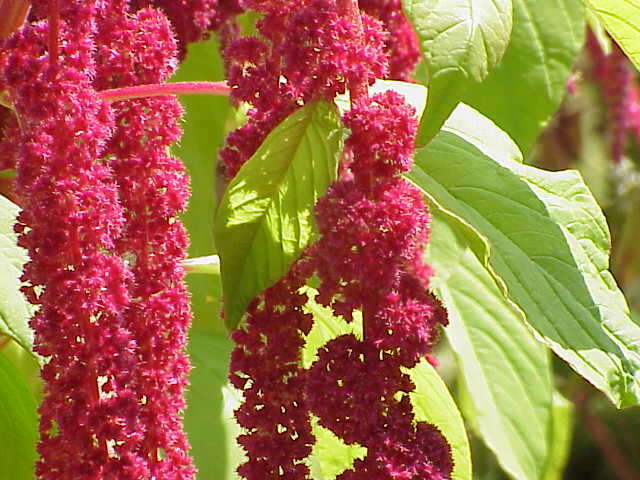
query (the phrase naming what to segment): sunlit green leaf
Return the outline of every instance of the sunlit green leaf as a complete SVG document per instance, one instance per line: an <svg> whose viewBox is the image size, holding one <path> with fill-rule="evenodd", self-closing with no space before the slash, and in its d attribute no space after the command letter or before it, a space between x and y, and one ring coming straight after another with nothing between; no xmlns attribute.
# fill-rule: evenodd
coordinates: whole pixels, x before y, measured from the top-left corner
<svg viewBox="0 0 640 480"><path fill-rule="evenodd" d="M427 90L425 86L418 84L398 81L386 80L382 80L378 79L374 84L369 87L368 93L371 96L388 91L393 91L403 96L406 102L415 109L417 117L420 118L425 108L427 100ZM339 95L334 100L341 115L350 109L350 96L348 90L345 94Z"/></svg>
<svg viewBox="0 0 640 480"><path fill-rule="evenodd" d="M187 273L197 273L219 275L220 273L220 261L218 255L210 255L206 256L186 259L182 263Z"/></svg>
<svg viewBox="0 0 640 480"><path fill-rule="evenodd" d="M552 449L542 478L544 480L562 480L564 476L565 467L570 453L574 420L574 408L572 403L557 392L555 392L553 399L553 427L548 441Z"/></svg>
<svg viewBox="0 0 640 480"><path fill-rule="evenodd" d="M491 119L511 136L524 153L528 152L534 141L553 113L557 110L566 91L566 83L584 39L585 23L584 9L581 0L513 0L513 28L510 42L504 57L484 82L470 88L463 100Z"/></svg>
<svg viewBox="0 0 640 480"><path fill-rule="evenodd" d="M37 423L36 402L34 397L22 377L9 360L0 351L0 438L2 442L0 448L0 478L15 480L31 480L34 476L34 464L36 459Z"/></svg>
<svg viewBox="0 0 640 480"><path fill-rule="evenodd" d="M20 291L22 268L28 257L25 250L17 246L17 235L12 231L19 208L5 197L0 196L0 326L0 333L8 336L13 339L26 349L31 352L33 341L33 333L28 324L32 308Z"/></svg>
<svg viewBox="0 0 640 480"><path fill-rule="evenodd" d="M458 224L436 209L432 208L432 238L429 246L428 261L436 271L432 286L448 310L449 324L445 330L458 361L460 374L472 408L462 408L466 418L476 429L478 434L495 454L499 463L515 480L539 480L554 449L550 432L552 425L552 401L553 383L547 349L534 339L522 320L520 312L507 302L492 276L468 247L464 236L459 230Z"/></svg>
<svg viewBox="0 0 640 480"><path fill-rule="evenodd" d="M250 300L285 274L292 263L309 243L314 233L313 206L336 177L343 135L335 106L319 100L296 111L272 131L258 150L240 170L227 188L216 216L215 232L221 263L226 326L231 329L235 328Z"/></svg>
<svg viewBox="0 0 640 480"><path fill-rule="evenodd" d="M638 70L640 70L640 0L585 0L586 4L593 10L604 25L606 29L622 48L635 65Z"/></svg>
<svg viewBox="0 0 640 480"><path fill-rule="evenodd" d="M527 166L508 156L490 157L470 134L464 138L446 128L431 144L417 153L415 169L409 175L436 206L463 219L485 238L488 249L488 268L507 297L523 311L525 319L538 338L619 406L640 402L640 327L631 321L625 299L608 270L609 232L601 211L577 171L549 172ZM467 108L461 113L478 117L477 112Z"/></svg>
<svg viewBox="0 0 640 480"><path fill-rule="evenodd" d="M426 67L426 78L417 79L429 87L427 106L420 129L418 143L424 145L440 128L470 86L483 80L502 57L508 45L512 26L512 7L511 0L408 0L403 2L403 7L419 38L421 50Z"/></svg>

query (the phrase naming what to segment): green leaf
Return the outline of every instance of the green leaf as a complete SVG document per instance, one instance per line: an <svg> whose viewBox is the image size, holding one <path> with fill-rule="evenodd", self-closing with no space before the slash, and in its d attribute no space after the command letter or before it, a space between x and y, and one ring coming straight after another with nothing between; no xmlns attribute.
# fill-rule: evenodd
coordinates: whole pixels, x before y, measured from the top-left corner
<svg viewBox="0 0 640 480"><path fill-rule="evenodd" d="M183 124L184 133L180 142L173 147L174 153L184 161L190 176L192 192L189 202L189 207L182 217L190 238L189 255L193 257L208 255L214 252L213 223L216 201L215 168L217 151L224 141L226 119L230 110L228 99L223 97L194 95L180 97L181 104L186 108ZM225 329L219 315L219 282L207 275L189 275L187 279L191 295L194 326L223 334ZM214 40L190 44L187 57L173 77L171 81L185 81L202 80L217 81L224 78L224 71L217 44Z"/></svg>
<svg viewBox="0 0 640 480"><path fill-rule="evenodd" d="M28 258L26 251L17 245L17 237L13 230L19 207L4 197L0 195L0 272L0 329L1 333L13 339L30 352L32 351L33 339L33 333L28 324L32 312L32 308L20 291L22 268Z"/></svg>
<svg viewBox="0 0 640 480"><path fill-rule="evenodd" d="M416 386L415 390L410 395L417 421L424 421L436 426L447 440L451 447L454 466L451 476L451 480L472 480L472 475L469 445L463 421L458 409L445 384L435 370L426 360L422 360L417 366L407 371Z"/></svg>
<svg viewBox="0 0 640 480"><path fill-rule="evenodd" d="M190 376L190 386L187 392L187 407L184 418L185 429L191 446L191 452L198 470L198 480L218 480L226 478L233 470L228 463L228 451L235 448L235 440L227 434L228 425L223 418L224 405L223 390L227 383L229 356L233 343L226 337L195 329L191 333L188 350L193 367Z"/></svg>
<svg viewBox="0 0 640 480"><path fill-rule="evenodd" d="M283 276L302 251L310 242L314 233L313 207L336 177L343 133L335 106L320 101L309 104L295 112L274 129L249 161L243 166L227 188L216 216L215 233L221 264L226 325L230 329L235 328L250 300Z"/></svg>
<svg viewBox="0 0 640 480"><path fill-rule="evenodd" d="M581 0L513 0L514 11L511 41L503 59L483 83L470 88L463 100L491 119L511 136L523 152L528 152L542 129L559 106L566 90L566 82L577 55L583 45L585 26L585 15Z"/></svg>
<svg viewBox="0 0 640 480"><path fill-rule="evenodd" d="M512 7L511 0L408 0L403 2L404 10L418 35L421 49L426 68L426 78L417 78L421 82L428 86L429 90L427 105L420 128L417 144L424 145L434 136L470 86L483 80L502 57L508 45L512 26Z"/></svg>
<svg viewBox="0 0 640 480"><path fill-rule="evenodd" d="M553 399L553 427L548 442L552 449L542 478L544 480L562 480L565 467L571 448L571 444L574 421L574 409L572 403L555 391Z"/></svg>
<svg viewBox="0 0 640 480"><path fill-rule="evenodd" d="M512 478L520 480L539 480L554 449L549 432L552 426L552 378L547 349L535 340L522 321L520 312L507 302L492 276L469 248L456 223L450 223L448 217L432 207L432 236L428 251L428 262L434 267L436 274L432 282L434 290L448 310L449 324L445 331L457 358L463 382L473 408L463 409L465 416L476 428L480 437L495 454L500 465Z"/></svg>
<svg viewBox="0 0 640 480"><path fill-rule="evenodd" d="M549 346L576 371L604 393L618 406L635 405L640 399L640 327L631 320L625 299L608 270L609 234L604 216L578 173L574 171L548 172L524 165L506 156L489 157L481 145L450 131L445 129L431 144L417 153L415 169L409 175L435 206L464 220L485 238L489 246L488 267L509 299L520 308L537 338ZM459 114L480 117L473 109L460 109Z"/></svg>
<svg viewBox="0 0 640 480"><path fill-rule="evenodd" d="M220 261L218 255L210 255L206 256L186 259L181 263L187 273L197 273L215 275L220 275Z"/></svg>
<svg viewBox="0 0 640 480"><path fill-rule="evenodd" d="M34 478L34 465L36 458L35 446L38 438L37 427L36 400L21 376L10 361L0 352L0 415L0 436L2 443L0 450L0 459L1 471L5 473L0 475L4 478L15 480L29 480Z"/></svg>
<svg viewBox="0 0 640 480"><path fill-rule="evenodd" d="M354 460L364 458L367 452L367 449L356 444L352 445L347 445L329 429L323 427L316 422L314 417L312 428L316 441L313 447L311 459L311 475L314 480L333 480L346 469L352 468Z"/></svg>
<svg viewBox="0 0 640 480"><path fill-rule="evenodd" d="M410 394L411 400L417 420L427 422L436 426L444 435L452 449L454 467L451 479L456 480L472 480L469 445L462 418L446 386L429 362L423 361L411 370L407 370L416 386L416 390ZM317 349L333 338L346 333L354 333L357 337L362 338L362 315L354 315L354 321L349 325L341 318L334 317L331 310L314 302L316 291L307 287L307 294L310 298L305 309L314 315L314 326L308 336L303 356L303 363L306 369L311 365ZM344 445L340 440L318 428L313 428L319 437L319 442L328 442L314 446L312 464L319 479L331 479L344 470L351 467L354 458L364 456L364 450L358 447Z"/></svg>
<svg viewBox="0 0 640 480"><path fill-rule="evenodd" d="M369 87L368 94L371 96L391 90L403 96L408 104L415 108L417 117L420 118L425 109L427 98L427 89L423 85L399 81L387 80L383 80L377 79L374 84ZM337 95L334 101L339 111L341 116L351 108L349 90L344 94Z"/></svg>
<svg viewBox="0 0 640 480"><path fill-rule="evenodd" d="M635 65L638 70L640 70L640 0L584 0L590 9L595 12L608 31Z"/></svg>

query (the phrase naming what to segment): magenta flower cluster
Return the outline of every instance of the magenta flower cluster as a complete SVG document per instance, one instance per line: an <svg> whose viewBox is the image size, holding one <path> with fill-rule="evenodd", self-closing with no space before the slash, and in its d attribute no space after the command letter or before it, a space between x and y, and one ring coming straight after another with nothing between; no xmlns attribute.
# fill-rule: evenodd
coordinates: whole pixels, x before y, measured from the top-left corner
<svg viewBox="0 0 640 480"><path fill-rule="evenodd" d="M40 408L40 436L36 474L40 479L189 479L195 475L181 421L189 363L184 350L190 318L189 300L180 263L186 254L187 238L178 216L185 207L189 191L183 165L168 153L169 145L179 139L181 108L175 99L166 97L105 103L98 94L100 90L130 85L165 82L177 65L177 46L171 24L159 9L143 8L127 0L46 2L32 1L32 10L24 25L0 44L0 90L16 112L5 116L0 154L3 168L16 168L17 197L23 209L18 220L19 243L29 251L30 260L24 268L25 295L39 309L30 323L35 332L34 350L43 357L44 396ZM185 42L199 37L206 27L203 15L187 25L188 14L183 11L179 32ZM212 5L195 0L194 5L213 14Z"/></svg>
<svg viewBox="0 0 640 480"><path fill-rule="evenodd" d="M417 124L413 111L399 94L389 92L368 98L365 91L375 78L408 78L418 60L415 36L396 1L363 1L363 8L373 15L351 11L352 2L325 0L280 2L245 1L242 5L262 13L257 28L261 36L226 38L225 56L233 100L250 104L248 123L230 134L221 155L227 177L233 176L276 124L298 107L316 99L332 99L336 94L351 90L353 107L342 119L350 133L341 167L341 177L317 204L316 217L320 239L306 251L285 277L257 297L250 306L242 327L231 335L237 345L231 358L230 381L244 393L244 402L235 415L245 432L239 440L248 457L238 472L249 480L285 478L309 479L309 470L305 462L314 440L310 428L310 413L348 444L358 444L367 448L367 455L337 477L341 480L364 479L449 479L453 467L449 445L436 427L415 419L408 394L416 388L402 369L414 367L431 349L438 336L438 326L446 323L446 313L428 290L431 269L422 259L428 236L429 215L420 192L400 176L411 168ZM316 300L350 322L357 309L364 317L363 338L345 334L327 343L318 351L318 358L308 370L301 368L301 351L312 320L303 308L308 298L299 290L314 273L321 280Z"/></svg>
<svg viewBox="0 0 640 480"><path fill-rule="evenodd" d="M620 47L611 38L611 50L608 54L604 52L593 32L589 31L586 44L592 65L592 74L594 78L601 86L603 98L607 108L610 149L612 158L616 163L621 160L627 144L627 136L631 133L640 143L640 89L637 84L637 76L627 57Z"/></svg>
<svg viewBox="0 0 640 480"><path fill-rule="evenodd" d="M246 124L229 135L225 147L220 154L225 175L229 178L233 177L242 164L254 153L270 131L287 116L306 102L319 98L330 98L355 85L372 83L377 78L385 77L387 70L386 61L382 50L387 36L380 22L368 16L363 16L365 42L358 41L360 34L338 11L334 0L284 1L268 1L248 0L242 3L247 8L253 8L263 15L256 25L261 37L248 36L226 39L224 53L232 100L237 103L246 102L251 105Z"/></svg>
<svg viewBox="0 0 640 480"><path fill-rule="evenodd" d="M342 120L352 133L346 143L353 155L348 171L318 203L316 216L321 237L310 252L320 284L318 300L349 321L355 309L363 314L363 340L351 335L340 336L321 348L318 359L309 370L307 384L307 403L321 424L349 443L357 443L368 448L366 459L356 461L352 469L340 475L339 479L371 478L448 479L452 468L449 445L434 426L415 420L408 395L415 387L402 367L413 368L430 350L438 336L438 325L446 323L446 316L437 300L428 292L431 269L421 261L428 236L428 214L420 192L399 175L409 169L417 125L413 111L398 93L389 92L357 100Z"/></svg>

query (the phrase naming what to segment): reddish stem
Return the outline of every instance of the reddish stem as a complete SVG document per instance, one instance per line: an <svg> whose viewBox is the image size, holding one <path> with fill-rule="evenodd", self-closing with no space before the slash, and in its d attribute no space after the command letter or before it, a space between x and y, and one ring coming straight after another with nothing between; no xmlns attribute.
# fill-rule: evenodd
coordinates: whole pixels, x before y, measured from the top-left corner
<svg viewBox="0 0 640 480"><path fill-rule="evenodd" d="M337 0L337 9L339 14L349 20L353 24L356 29L357 37L357 41L360 45L364 43L364 31L359 7L358 0ZM364 82L348 85L350 92L351 103L352 102L368 95L368 85Z"/></svg>
<svg viewBox="0 0 640 480"><path fill-rule="evenodd" d="M49 56L50 64L52 67L56 66L59 54L59 44L58 40L59 32L59 0L49 0L49 10L48 14L49 22L48 38L49 48Z"/></svg>
<svg viewBox="0 0 640 480"><path fill-rule="evenodd" d="M616 441L612 436L608 428L601 419L590 411L589 404L589 396L587 392L581 391L575 394L574 399L574 403L583 417L585 426L591 435L593 439L612 469L614 473L619 480L638 480L638 472L633 468L619 448Z"/></svg>
<svg viewBox="0 0 640 480"><path fill-rule="evenodd" d="M174 82L176 83L158 84L151 84L111 89L99 92L99 96L106 101L112 102L139 98L143 98L156 96L179 95L208 95L229 96L231 88L224 82Z"/></svg>

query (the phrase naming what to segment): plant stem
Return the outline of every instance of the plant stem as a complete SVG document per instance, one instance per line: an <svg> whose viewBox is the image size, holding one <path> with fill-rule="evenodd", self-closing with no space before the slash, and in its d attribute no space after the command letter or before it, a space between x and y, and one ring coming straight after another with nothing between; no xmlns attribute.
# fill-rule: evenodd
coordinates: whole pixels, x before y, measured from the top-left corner
<svg viewBox="0 0 640 480"><path fill-rule="evenodd" d="M582 415L586 429L588 430L592 438L615 474L619 480L638 480L638 474L620 450L618 444L611 435L609 429L601 419L590 411L589 404L589 394L584 391L579 391L574 396L574 403L577 409Z"/></svg>
<svg viewBox="0 0 640 480"><path fill-rule="evenodd" d="M59 54L59 45L58 41L59 27L59 0L49 0L49 8L48 17L49 23L48 38L49 56L50 66L56 67Z"/></svg>
<svg viewBox="0 0 640 480"><path fill-rule="evenodd" d="M156 96L179 95L207 95L228 96L230 93L230 87L224 82L174 82L176 83L158 84L151 84L111 89L106 90L99 92L99 96L106 101L112 102L139 98L143 98Z"/></svg>
<svg viewBox="0 0 640 480"><path fill-rule="evenodd" d="M337 0L337 10L340 15L350 20L356 30L357 36L357 44L364 44L364 31L359 7L358 0ZM350 98L352 103L360 98L368 95L368 87L366 83L361 82L356 84L348 85L350 92Z"/></svg>

